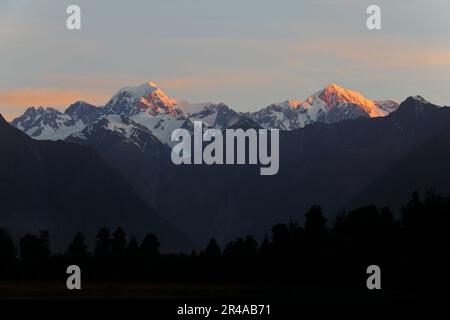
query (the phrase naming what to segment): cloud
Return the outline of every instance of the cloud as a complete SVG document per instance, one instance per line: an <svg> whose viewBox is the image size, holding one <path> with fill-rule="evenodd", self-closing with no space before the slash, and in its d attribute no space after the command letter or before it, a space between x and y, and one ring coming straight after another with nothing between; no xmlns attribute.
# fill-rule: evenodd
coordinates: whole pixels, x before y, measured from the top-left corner
<svg viewBox="0 0 450 320"><path fill-rule="evenodd" d="M78 100L83 100L97 105L105 103L110 96L109 94L88 92L81 90L70 90L46 88L28 88L24 89L19 89L4 91L0 91L0 111L8 120L24 111L27 107L34 106L51 106L59 109L63 109Z"/></svg>
<svg viewBox="0 0 450 320"><path fill-rule="evenodd" d="M41 81L45 82L48 85L52 85L52 89L53 87L58 86L61 88L82 88L95 91L109 91L113 90L117 91L127 83L135 83L137 79L114 78L102 78L85 75L74 75L52 74L45 74L41 77Z"/></svg>
<svg viewBox="0 0 450 320"><path fill-rule="evenodd" d="M379 68L396 69L438 67L450 67L450 46L427 39L418 42L416 37L401 37L382 35L374 35L369 33L365 36L323 36L319 38L287 39L245 39L225 37L200 37L163 39L159 41L159 45L177 48L182 52L195 52L195 48L204 48L200 55L189 55L188 61L191 68L184 67L186 71L217 69L219 65L235 68L239 72L244 67L256 69L277 68L288 73L292 67L308 70L314 68L331 67L343 69L342 63L351 68L367 68L368 72ZM230 51L230 47L235 49Z"/></svg>
<svg viewBox="0 0 450 320"><path fill-rule="evenodd" d="M377 48L354 48L342 51L336 56L339 58L346 59L356 63L363 62L370 64L375 67L380 67L401 69L406 68L431 67L450 67L450 48L418 48L413 46L405 47L398 47L394 46L385 50L380 50Z"/></svg>
<svg viewBox="0 0 450 320"><path fill-rule="evenodd" d="M172 78L159 81L158 83L162 88L173 89L182 89L187 90L191 89L200 90L216 90L222 87L226 86L230 88L235 88L236 86L249 85L256 85L269 82L274 80L272 73L266 70L262 71L252 70L231 70L226 73L222 72L215 74L205 74L190 76ZM263 72L266 77L261 77Z"/></svg>

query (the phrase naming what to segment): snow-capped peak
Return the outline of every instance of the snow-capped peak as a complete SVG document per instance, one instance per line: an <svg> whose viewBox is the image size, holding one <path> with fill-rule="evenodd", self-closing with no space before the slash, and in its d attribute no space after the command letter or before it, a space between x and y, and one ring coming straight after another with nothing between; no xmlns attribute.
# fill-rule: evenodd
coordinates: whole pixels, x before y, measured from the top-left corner
<svg viewBox="0 0 450 320"><path fill-rule="evenodd" d="M140 112L145 111L152 116L163 114L169 114L176 117L182 115L182 112L176 108L176 100L170 98L158 87L156 83L150 81L135 87L125 87L119 90L110 100L105 106L106 114L114 114L131 116Z"/></svg>
<svg viewBox="0 0 450 320"><path fill-rule="evenodd" d="M127 86L120 89L112 98L113 99L120 94L125 92L129 93L131 97L136 98L138 98L150 94L159 88L156 83L152 82L153 81L149 81L147 82L137 86Z"/></svg>
<svg viewBox="0 0 450 320"><path fill-rule="evenodd" d="M349 119L354 119L358 117L373 117L384 116L394 111L398 108L398 103L391 100L381 101L377 101L366 98L359 92L344 88L332 82L322 90L314 94L307 97L305 101L291 100L273 104L261 110L251 114L248 116L262 126L268 128L277 128L283 130L290 130L303 127L308 124L316 121L329 123Z"/></svg>
<svg viewBox="0 0 450 320"><path fill-rule="evenodd" d="M318 96L326 105L330 109L338 106L344 104L351 104L356 105L363 109L371 117L384 116L385 112L376 106L374 101L366 98L359 92L344 88L339 86L334 83L331 83L318 94Z"/></svg>
<svg viewBox="0 0 450 320"><path fill-rule="evenodd" d="M176 100L174 99L170 99L160 88L156 88L154 91L147 95L144 95L139 98L139 103L140 101L141 106L146 106L154 109L156 104L156 110L159 110L161 108L160 103L162 106L162 110L169 111L167 112L172 113L176 105ZM175 115L177 114L172 114Z"/></svg>

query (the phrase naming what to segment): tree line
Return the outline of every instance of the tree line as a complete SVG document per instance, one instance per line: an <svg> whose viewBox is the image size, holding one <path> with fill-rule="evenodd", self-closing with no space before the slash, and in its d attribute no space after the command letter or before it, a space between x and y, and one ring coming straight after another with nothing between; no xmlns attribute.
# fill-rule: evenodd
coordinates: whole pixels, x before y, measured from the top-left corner
<svg viewBox="0 0 450 320"><path fill-rule="evenodd" d="M80 266L83 273L83 280L102 281L168 281L191 282L264 282L298 284L334 287L360 287L365 285L367 266L375 264L381 267L384 288L397 288L414 289L426 287L440 287L448 269L450 253L449 238L450 196L442 196L435 192L427 192L422 199L416 191L409 202L402 207L400 216L397 220L389 207L381 208L371 205L337 215L332 224L328 223L320 206L313 206L306 212L303 226L294 221L274 225L260 244L250 235L230 242L223 248L212 238L203 250L189 254L161 254L159 239L153 234L149 234L139 243L134 237L128 240L125 231L120 227L113 231L103 228L98 231L92 252L90 251L83 233L76 234L64 253L52 253L50 249L50 235L45 230L37 234L27 234L19 240L17 247L7 229L0 228L0 280L62 280L66 278L65 270L68 265L75 264Z"/></svg>

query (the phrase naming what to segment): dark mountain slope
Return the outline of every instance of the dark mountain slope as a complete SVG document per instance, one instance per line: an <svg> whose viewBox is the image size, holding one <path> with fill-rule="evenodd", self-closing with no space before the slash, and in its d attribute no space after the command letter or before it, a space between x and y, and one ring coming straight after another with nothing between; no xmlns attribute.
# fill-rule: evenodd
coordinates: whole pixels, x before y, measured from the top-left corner
<svg viewBox="0 0 450 320"><path fill-rule="evenodd" d="M111 125L108 119L100 119L85 128L79 136L70 136L65 141L74 142L80 144L93 146L100 154L110 166L120 171L134 189L137 194L151 206L153 206L160 173L168 166L168 162L170 158L170 151L169 147L163 144L147 129L134 123L129 124L132 128L129 135L124 134L120 131L110 130Z"/></svg>
<svg viewBox="0 0 450 320"><path fill-rule="evenodd" d="M412 193L417 190L423 194L428 191L436 191L443 194L450 194L450 131L437 137L432 138L396 162L366 187L351 201L344 207L348 208L365 205L372 203L382 206L389 206L397 211L410 199Z"/></svg>
<svg viewBox="0 0 450 320"><path fill-rule="evenodd" d="M309 126L302 130L287 133L280 137L280 155L281 161L279 178L287 180L293 190L297 191L302 190L302 198L309 199L310 203L322 204L328 212L336 210L347 197L351 197L357 193L398 159L406 154L425 141L450 129L450 109L438 107L415 98L409 98L400 105L399 110L384 118L363 118L346 121L330 125L324 124L316 124ZM297 199L297 203L301 203L301 199Z"/></svg>
<svg viewBox="0 0 450 320"><path fill-rule="evenodd" d="M301 220L308 207L314 204L321 204L328 215L332 215L391 165L425 141L442 133L450 130L450 109L437 107L418 97L410 97L402 103L399 110L386 117L380 118L362 118L331 124L316 123L294 131L280 133L280 169L276 176L259 176L259 166L236 165L232 166L173 166L161 179L161 186L158 190L156 208L165 215L169 221L185 230L198 241L203 241L210 236L214 236L223 241L251 232L260 236L274 223L295 218Z"/></svg>
<svg viewBox="0 0 450 320"><path fill-rule="evenodd" d="M119 172L109 168L91 147L64 142L36 141L11 126L1 116L0 121L0 225L10 228L14 233L19 234L26 231L49 230L54 245L59 248L66 245L77 231L85 232L89 240L93 239L97 230L103 226L114 228L120 225L131 235L142 237L145 233L153 232L159 236L164 249L189 248L191 243L186 237L157 215L133 191Z"/></svg>

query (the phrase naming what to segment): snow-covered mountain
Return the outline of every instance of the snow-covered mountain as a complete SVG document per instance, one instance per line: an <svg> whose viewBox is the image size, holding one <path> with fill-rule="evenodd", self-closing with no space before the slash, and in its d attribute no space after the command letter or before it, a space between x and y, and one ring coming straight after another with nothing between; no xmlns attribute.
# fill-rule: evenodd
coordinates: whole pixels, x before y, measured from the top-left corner
<svg viewBox="0 0 450 320"><path fill-rule="evenodd" d="M178 128L192 129L192 121L201 120L208 126L222 130L227 128L234 127L246 119L253 122L252 126L258 125L264 128L274 128L284 130L291 130L300 128L317 121L329 123L360 117L376 117L386 115L396 110L398 106L397 102L391 100L379 101L367 99L360 93L331 84L324 89L310 96L304 101L291 100L273 104L259 111L251 113L239 113L223 103L191 103L170 98L153 82L147 82L135 87L125 87L121 89L102 107L97 107L85 102L79 101L69 106L64 113L53 108L32 107L11 123L35 139L63 140L71 136L77 139L91 139L90 135L96 135L100 128L104 130L112 130L117 134L122 134L126 141L142 143L141 139L134 139L133 135L144 130L169 147L174 143L170 139L171 133Z"/></svg>
<svg viewBox="0 0 450 320"><path fill-rule="evenodd" d="M28 108L23 115L13 120L11 124L36 139L43 140L63 140L72 134L83 130L89 121L90 116L86 113L96 113L98 108L83 102L77 102L67 109L65 113L63 113L51 107L46 108L40 107L36 108L34 107Z"/></svg>
<svg viewBox="0 0 450 320"><path fill-rule="evenodd" d="M199 111L194 113L190 114L190 119L200 121L209 126L222 130L228 128L238 122L242 115L232 109L226 105L222 103L216 104L205 104Z"/></svg>
<svg viewBox="0 0 450 320"><path fill-rule="evenodd" d="M305 101L290 100L283 102L273 104L256 112L246 114L252 119L265 128L275 128L283 130L291 130L301 128L316 121L330 123L361 117L375 117L384 116L396 110L399 104L394 101L390 100L379 101L368 99L358 92L343 88L335 84L331 84L322 90L310 96Z"/></svg>
<svg viewBox="0 0 450 320"><path fill-rule="evenodd" d="M31 107L21 116L15 119L12 124L34 138L41 140L63 140L72 135L80 139L90 133L90 129L100 127L94 123L108 124L108 128L118 131L122 130L122 134L127 138L137 125L146 129L164 144L171 145L170 137L172 130L185 126L189 127L188 120L176 105L176 100L169 98L154 82L148 82L136 87L125 87L121 89L102 107L97 107L81 101L74 103L63 113L53 108ZM186 101L183 105L190 106Z"/></svg>
<svg viewBox="0 0 450 320"><path fill-rule="evenodd" d="M108 120L113 122L115 126L126 126L131 123L140 125L148 130L163 143L169 145L171 144L170 137L172 131L183 126L186 121L186 118L181 110L177 106L176 100L170 98L153 82L148 82L136 87L125 87L119 90L103 108L103 115L100 117L108 117Z"/></svg>
<svg viewBox="0 0 450 320"><path fill-rule="evenodd" d="M314 122L312 115L308 111L305 102L305 107L302 106L302 102L294 100L287 100L287 101L272 104L256 112L251 113L247 113L247 116L252 119L264 128L274 128L284 130L291 130L303 127L308 124Z"/></svg>
<svg viewBox="0 0 450 320"><path fill-rule="evenodd" d="M167 114L175 117L182 116L183 112L176 107L176 99L171 99L153 82L148 82L135 87L125 87L119 90L104 107L104 113L130 116L145 112L152 116L166 115Z"/></svg>
<svg viewBox="0 0 450 320"><path fill-rule="evenodd" d="M75 120L81 120L84 124L88 124L97 119L101 113L102 109L83 101L77 101L71 105L66 109L64 113L70 116Z"/></svg>
<svg viewBox="0 0 450 320"><path fill-rule="evenodd" d="M133 144L140 149L144 149L150 146L152 147L156 146L160 147L162 144L159 139L154 136L153 133L143 126L135 122L128 117L109 114L111 115L106 115L88 125L80 132L74 133L67 140L74 141L86 140L92 143L99 141L104 142L106 136L116 136L121 139L122 142Z"/></svg>

